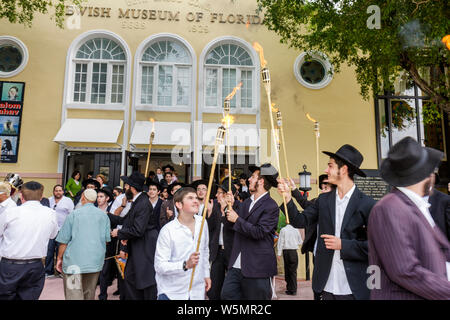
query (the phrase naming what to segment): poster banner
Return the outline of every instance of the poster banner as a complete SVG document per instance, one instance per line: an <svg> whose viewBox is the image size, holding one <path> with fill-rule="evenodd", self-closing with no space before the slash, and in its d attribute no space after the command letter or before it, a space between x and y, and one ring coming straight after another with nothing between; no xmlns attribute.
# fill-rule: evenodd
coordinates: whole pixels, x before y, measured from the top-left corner
<svg viewBox="0 0 450 320"><path fill-rule="evenodd" d="M16 163L18 158L20 135L20 131L24 97L25 83L23 82L8 82L0 81L0 140L1 150L0 163Z"/></svg>

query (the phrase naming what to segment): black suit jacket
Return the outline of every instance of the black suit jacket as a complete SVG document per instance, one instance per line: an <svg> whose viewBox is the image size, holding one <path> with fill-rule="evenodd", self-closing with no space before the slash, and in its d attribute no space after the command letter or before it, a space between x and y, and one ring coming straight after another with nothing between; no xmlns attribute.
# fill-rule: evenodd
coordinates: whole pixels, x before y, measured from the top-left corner
<svg viewBox="0 0 450 320"><path fill-rule="evenodd" d="M279 215L279 211L277 203L271 198L269 192L258 200L249 212L249 208L252 201L251 198L245 200L239 207L237 212L239 216L234 224L233 229L235 232L233 245L229 265L231 269L239 254L241 254L241 271L243 276L247 278L266 278L271 277L277 274L277 264L274 247L274 234L277 227Z"/></svg>
<svg viewBox="0 0 450 320"><path fill-rule="evenodd" d="M156 222L152 206L149 201L148 195L143 191L132 204L128 213L124 218L122 229L118 231L118 240L128 240L127 246L128 256L124 274L125 280L129 282L136 288L140 290L144 289L156 284L155 277L154 262L154 258L158 233Z"/></svg>
<svg viewBox="0 0 450 320"><path fill-rule="evenodd" d="M158 198L158 200L154 208L153 209L154 214L152 214L153 219L155 219L155 223L158 231L162 228L160 224L160 216L161 206L163 202L164 201L160 198Z"/></svg>
<svg viewBox="0 0 450 320"><path fill-rule="evenodd" d="M226 216L222 217L222 213L220 209L220 205L217 200L213 200L213 207L211 216L207 218L208 227L209 231L209 259L211 263L216 259L219 245L219 240L221 225L223 222L223 235L224 249L225 263L228 265L231 254L233 243L234 235L234 231L231 224L227 223ZM239 206L238 205L238 201L236 201L233 207L234 207L235 212Z"/></svg>
<svg viewBox="0 0 450 320"><path fill-rule="evenodd" d="M443 193L435 189L430 196L428 201L431 205L430 209L430 213L432 216L436 224L446 236L450 242L450 196Z"/></svg>
<svg viewBox="0 0 450 320"><path fill-rule="evenodd" d="M353 294L356 299L369 299L369 290L366 284L367 279L368 255L367 225L370 212L376 201L365 195L356 187L350 199L343 218L340 237L342 246L340 253L344 266L349 285ZM296 228L302 228L317 223L319 224L318 241L313 274L312 287L315 292L322 292L328 280L332 264L334 250L326 249L324 241L320 236L323 234L335 235L335 214L336 190L319 196L312 206L308 206L301 214L297 209L292 200L288 204L288 210L291 224Z"/></svg>

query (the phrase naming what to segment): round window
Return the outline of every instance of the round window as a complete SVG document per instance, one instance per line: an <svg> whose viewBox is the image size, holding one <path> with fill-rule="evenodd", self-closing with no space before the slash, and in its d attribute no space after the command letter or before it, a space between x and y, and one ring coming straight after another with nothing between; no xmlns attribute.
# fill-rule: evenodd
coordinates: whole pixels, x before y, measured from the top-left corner
<svg viewBox="0 0 450 320"><path fill-rule="evenodd" d="M294 73L298 81L303 85L311 89L320 89L325 87L331 82L332 78L332 70L331 65L328 60L323 58L325 55L321 55L313 53L308 54L303 52L296 60L294 66Z"/></svg>
<svg viewBox="0 0 450 320"><path fill-rule="evenodd" d="M27 62L28 58L28 54L27 50L25 46L19 39L12 37L4 36L0 38L0 77L10 77L15 75L21 72L24 68Z"/></svg>

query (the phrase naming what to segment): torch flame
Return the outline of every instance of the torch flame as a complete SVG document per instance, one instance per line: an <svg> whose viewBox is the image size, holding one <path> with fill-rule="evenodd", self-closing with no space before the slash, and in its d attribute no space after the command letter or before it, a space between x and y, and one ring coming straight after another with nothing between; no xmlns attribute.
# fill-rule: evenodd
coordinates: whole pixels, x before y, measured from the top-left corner
<svg viewBox="0 0 450 320"><path fill-rule="evenodd" d="M255 51L259 53L260 58L261 68L265 68L266 64L267 66L267 62L264 58L263 48L262 47L258 42L254 42L253 45L253 49L254 47Z"/></svg>
<svg viewBox="0 0 450 320"><path fill-rule="evenodd" d="M447 35L442 38L442 41L446 46L450 51L450 35Z"/></svg>
<svg viewBox="0 0 450 320"><path fill-rule="evenodd" d="M310 116L308 112L306 115L306 116L308 119L309 120L313 122L318 122Z"/></svg>
<svg viewBox="0 0 450 320"><path fill-rule="evenodd" d="M271 108L272 112L278 112L279 110L280 109L276 108L275 107L276 104L274 103L273 102L271 107L273 108Z"/></svg>
<svg viewBox="0 0 450 320"><path fill-rule="evenodd" d="M225 99L226 100L231 100L234 96L236 93L238 89L239 91L242 85L242 82L240 82L233 90Z"/></svg>
<svg viewBox="0 0 450 320"><path fill-rule="evenodd" d="M246 25L247 30L248 29L250 25L250 20L247 20Z"/></svg>
<svg viewBox="0 0 450 320"><path fill-rule="evenodd" d="M224 128L229 128L232 123L233 125L234 121L234 117L228 114L229 115L227 115L223 118L222 119L222 124L226 127Z"/></svg>
<svg viewBox="0 0 450 320"><path fill-rule="evenodd" d="M148 120L152 122L152 132L154 132L155 128L155 120L152 118L151 118Z"/></svg>

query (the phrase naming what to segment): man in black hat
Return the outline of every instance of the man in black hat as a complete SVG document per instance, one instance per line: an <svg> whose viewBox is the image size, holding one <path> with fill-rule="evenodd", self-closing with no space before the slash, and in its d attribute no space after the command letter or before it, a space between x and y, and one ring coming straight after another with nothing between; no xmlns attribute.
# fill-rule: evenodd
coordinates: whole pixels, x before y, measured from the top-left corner
<svg viewBox="0 0 450 320"><path fill-rule="evenodd" d="M131 193L132 197L132 204L130 209L123 222L122 228L113 230L111 234L113 237L117 236L121 243L126 245L126 250L129 254L124 272L125 295L125 299L130 300L156 300L157 296L157 290L155 278L154 262L154 258L158 233L153 210L146 192L145 177L140 172L133 172L129 177L125 176L119 177L130 187L126 192Z"/></svg>
<svg viewBox="0 0 450 320"><path fill-rule="evenodd" d="M403 300L428 299L433 300L450 300L450 245L442 231L438 228L429 211L429 204L424 197L428 196L432 190L433 178L433 173L442 159L443 153L435 149L422 147L419 143L410 137L406 137L393 146L390 150L386 159L381 163L380 170L381 176L386 182L395 187L374 206L369 219L369 262L375 269L375 275L379 280L371 283L371 299L394 300L398 299Z"/></svg>
<svg viewBox="0 0 450 320"><path fill-rule="evenodd" d="M269 191L271 187L277 187L278 171L271 165L267 163L260 167L252 166L248 167L253 174L249 179L249 190L252 196L238 206L237 211L233 209L227 211L227 219L235 232L232 251L229 263L229 269L224 281L221 296L223 300L270 300L272 296L272 289L271 278L277 274L277 262L274 249L274 234L278 223L279 211L277 203L270 196ZM233 203L234 199L230 192L226 200Z"/></svg>
<svg viewBox="0 0 450 320"><path fill-rule="evenodd" d="M229 185L226 179L222 185L216 184L216 199L212 201L212 208L208 210L207 220L209 232L209 258L211 265L210 275L212 283L211 288L207 293L209 300L220 300L222 288L229 262L233 243L234 233L232 224L228 223L225 214L227 206L226 196L228 191ZM238 201L235 201L233 209L238 210ZM232 193L236 193L236 188L232 184Z"/></svg>
<svg viewBox="0 0 450 320"><path fill-rule="evenodd" d="M328 183L336 185L336 191L320 194L315 202L300 213L292 201L287 183L280 183L278 190L281 194L285 192L290 222L296 228L303 228L318 223L318 237L312 283L313 291L321 293L321 299L328 300L369 299L369 290L366 284L368 262L367 245L367 229L369 214L375 201L360 191L354 183L354 174L366 176L359 168L364 158L357 149L347 144L341 147L336 153L328 152L323 152L330 157L326 171Z"/></svg>

